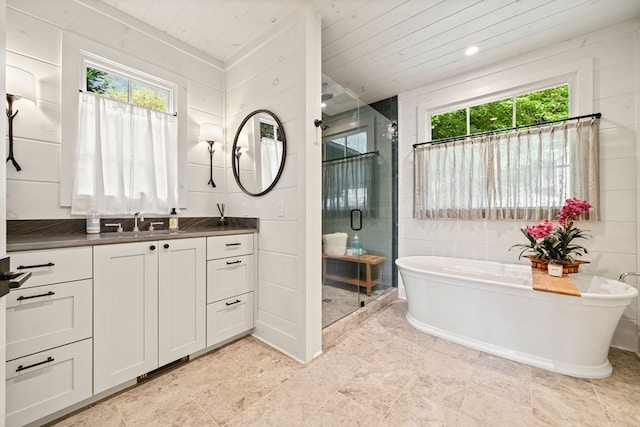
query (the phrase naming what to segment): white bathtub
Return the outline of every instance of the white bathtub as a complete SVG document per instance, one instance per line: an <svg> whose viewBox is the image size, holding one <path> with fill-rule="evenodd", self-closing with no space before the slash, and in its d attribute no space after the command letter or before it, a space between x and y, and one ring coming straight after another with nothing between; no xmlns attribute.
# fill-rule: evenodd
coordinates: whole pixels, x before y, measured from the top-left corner
<svg viewBox="0 0 640 427"><path fill-rule="evenodd" d="M636 289L622 282L580 273L569 275L583 296L576 297L532 290L530 266L454 258L423 256L413 256L396 259L406 292L408 306L407 319L410 324L421 331L492 354L552 371L583 378L605 378L611 374L612 368L608 360L608 353L614 331L626 307L638 293Z"/></svg>

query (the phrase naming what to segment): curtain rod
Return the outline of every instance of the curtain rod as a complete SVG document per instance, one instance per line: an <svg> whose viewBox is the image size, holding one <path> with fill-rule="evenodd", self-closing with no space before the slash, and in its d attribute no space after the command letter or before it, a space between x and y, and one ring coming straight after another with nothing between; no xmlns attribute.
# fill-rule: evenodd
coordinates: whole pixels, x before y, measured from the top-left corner
<svg viewBox="0 0 640 427"><path fill-rule="evenodd" d="M379 155L379 151L378 150L370 152L354 155L348 156L336 159L326 160L322 161L323 165L325 163L337 162L366 156Z"/></svg>
<svg viewBox="0 0 640 427"><path fill-rule="evenodd" d="M544 122L528 125L517 126L515 127L477 133L458 136L438 139L426 142L413 144L413 148L424 145L431 144L440 144L460 140L495 134L505 132L548 125L550 124L561 123L574 120L578 120L586 118L595 118L600 119L602 115L601 113L593 113L590 114L578 116L557 120Z"/></svg>

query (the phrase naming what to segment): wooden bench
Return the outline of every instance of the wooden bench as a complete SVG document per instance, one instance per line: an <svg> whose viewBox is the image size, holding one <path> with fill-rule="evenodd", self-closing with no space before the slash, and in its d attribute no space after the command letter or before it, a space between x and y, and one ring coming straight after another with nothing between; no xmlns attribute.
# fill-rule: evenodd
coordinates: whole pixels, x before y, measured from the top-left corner
<svg viewBox="0 0 640 427"><path fill-rule="evenodd" d="M367 296L370 296L374 286L381 283L381 264L387 259L384 256L367 254L361 255L331 255L323 254L323 285L329 280L365 287L367 291ZM336 274L327 274L327 260L330 259L358 263L365 265L365 278L350 277ZM372 266L377 266L375 279L372 274Z"/></svg>

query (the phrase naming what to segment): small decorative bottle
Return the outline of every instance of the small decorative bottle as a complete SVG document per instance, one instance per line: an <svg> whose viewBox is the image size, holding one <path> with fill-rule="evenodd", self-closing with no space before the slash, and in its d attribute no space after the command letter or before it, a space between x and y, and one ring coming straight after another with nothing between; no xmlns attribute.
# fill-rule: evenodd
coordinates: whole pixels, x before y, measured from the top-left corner
<svg viewBox="0 0 640 427"><path fill-rule="evenodd" d="M178 230L178 218L177 213L175 208L172 208L172 210L170 214L169 225L169 229L172 230Z"/></svg>
<svg viewBox="0 0 640 427"><path fill-rule="evenodd" d="M92 210L86 217L86 234L100 234L100 217L98 213Z"/></svg>

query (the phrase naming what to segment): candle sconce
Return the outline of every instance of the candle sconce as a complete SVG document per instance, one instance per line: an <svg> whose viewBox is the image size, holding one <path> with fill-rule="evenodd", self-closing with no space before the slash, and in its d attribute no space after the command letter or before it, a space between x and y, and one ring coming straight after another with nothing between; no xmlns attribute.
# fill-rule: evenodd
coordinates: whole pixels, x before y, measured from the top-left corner
<svg viewBox="0 0 640 427"><path fill-rule="evenodd" d="M199 140L208 143L208 148L210 160L210 178L207 184L215 188L216 185L213 179L213 156L216 150L221 149L223 146L222 139L223 141L223 129L218 125L209 123L200 124L200 133Z"/></svg>
<svg viewBox="0 0 640 427"><path fill-rule="evenodd" d="M16 100L23 99L29 100L35 105L36 101L35 76L31 73L22 69L7 65L6 70L6 100L7 102L6 113L8 120L8 133L9 153L6 162L11 161L17 172L22 169L14 157L13 130L13 120L20 110L13 111L13 104Z"/></svg>

